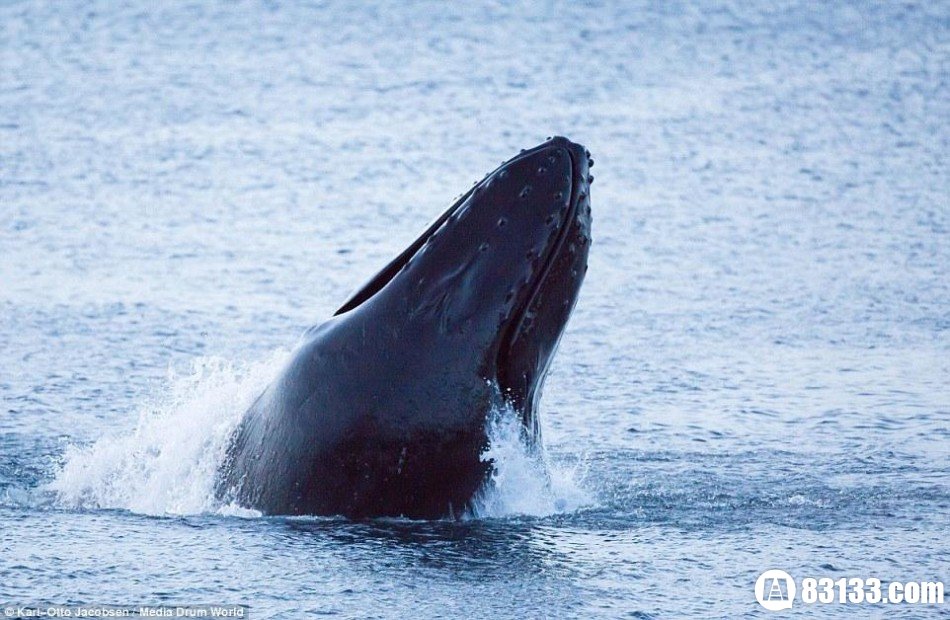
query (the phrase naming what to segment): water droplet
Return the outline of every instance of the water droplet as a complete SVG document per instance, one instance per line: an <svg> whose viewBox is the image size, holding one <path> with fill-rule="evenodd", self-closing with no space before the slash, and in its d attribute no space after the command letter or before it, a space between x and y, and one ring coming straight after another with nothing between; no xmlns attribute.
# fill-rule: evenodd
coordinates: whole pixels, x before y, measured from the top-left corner
<svg viewBox="0 0 950 620"><path fill-rule="evenodd" d="M532 189L530 185L526 185L521 191L519 195L522 199L526 198L531 192Z"/></svg>
<svg viewBox="0 0 950 620"><path fill-rule="evenodd" d="M542 166L538 168L537 173L540 176L542 176L546 174L547 170L548 169Z"/></svg>
<svg viewBox="0 0 950 620"><path fill-rule="evenodd" d="M503 217L500 217L497 223L498 228L504 228L507 224L507 219Z"/></svg>
<svg viewBox="0 0 950 620"><path fill-rule="evenodd" d="M488 242L484 242L478 247L479 252L485 252L489 247L489 246Z"/></svg>

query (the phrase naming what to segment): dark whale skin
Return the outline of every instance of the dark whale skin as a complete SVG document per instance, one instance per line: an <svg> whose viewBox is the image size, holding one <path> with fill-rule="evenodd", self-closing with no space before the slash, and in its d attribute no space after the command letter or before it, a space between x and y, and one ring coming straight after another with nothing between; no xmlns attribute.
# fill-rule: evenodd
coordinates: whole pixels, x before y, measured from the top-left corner
<svg viewBox="0 0 950 620"><path fill-rule="evenodd" d="M463 514L492 469L480 456L487 446L486 419L504 401L522 417L527 436L539 442L536 410L544 375L578 296L586 270L590 241L589 152L565 138L556 137L509 160L464 194L409 247L352 296L329 321L309 329L285 368L255 401L236 430L217 480L217 497L272 515L342 515L353 518L384 516L436 518Z"/></svg>

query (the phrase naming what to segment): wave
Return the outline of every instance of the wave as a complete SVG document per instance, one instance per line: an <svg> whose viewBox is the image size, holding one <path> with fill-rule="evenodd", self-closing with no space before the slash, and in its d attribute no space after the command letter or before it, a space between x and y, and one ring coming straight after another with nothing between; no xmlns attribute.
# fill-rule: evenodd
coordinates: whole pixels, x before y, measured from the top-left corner
<svg viewBox="0 0 950 620"><path fill-rule="evenodd" d="M290 352L281 350L254 364L239 364L215 357L197 358L186 373L169 372L166 388L157 400L145 404L139 411L135 428L105 436L90 445L67 447L62 464L45 490L54 493L56 505L76 509L120 509L148 515L215 514L246 517L260 516L260 512L232 504L223 504L215 495L215 480L233 432L254 400L276 376L287 360ZM466 518L498 518L516 515L543 516L574 510L589 504L589 497L578 482L579 466L552 466L542 449L529 445L517 415L508 408L500 407L490 417L487 428L489 446L482 458L493 462L493 475L477 495Z"/></svg>
<svg viewBox="0 0 950 620"><path fill-rule="evenodd" d="M490 416L487 424L488 448L481 457L485 461L492 461L493 469L490 479L474 499L470 515L476 518L494 518L518 515L542 517L565 512L572 512L591 505L593 499L580 483L584 479L585 465L583 458L571 464L553 464L542 446L528 441L520 416L507 407L499 407Z"/></svg>
<svg viewBox="0 0 950 620"><path fill-rule="evenodd" d="M214 487L217 470L225 455L230 438L245 412L285 363L289 352L279 351L255 364L237 364L215 357L194 359L189 373L169 372L167 390L158 401L141 407L135 428L123 434L108 435L87 446L69 446L65 454L64 463L49 486L61 506L84 509L111 508L152 515L213 513L234 511L215 500Z"/></svg>

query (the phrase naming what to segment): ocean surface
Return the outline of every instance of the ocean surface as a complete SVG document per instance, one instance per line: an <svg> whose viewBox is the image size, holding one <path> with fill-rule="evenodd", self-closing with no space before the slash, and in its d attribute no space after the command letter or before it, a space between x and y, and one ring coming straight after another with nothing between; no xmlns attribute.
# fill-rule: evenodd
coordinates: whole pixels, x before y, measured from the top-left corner
<svg viewBox="0 0 950 620"><path fill-rule="evenodd" d="M0 604L247 604L254 619L322 614L356 618L638 618L759 616L752 585L763 570L779 567L796 576L950 581L950 9L946 2L383 2L1 2L0 7ZM546 461L532 461L504 424L491 431L499 478L478 508L460 522L267 517L215 502L209 491L230 432L308 326L323 320L461 193L502 161L553 134L565 134L594 153L593 242L587 279L546 383L541 409ZM933 617L948 607L800 604L791 615Z"/></svg>

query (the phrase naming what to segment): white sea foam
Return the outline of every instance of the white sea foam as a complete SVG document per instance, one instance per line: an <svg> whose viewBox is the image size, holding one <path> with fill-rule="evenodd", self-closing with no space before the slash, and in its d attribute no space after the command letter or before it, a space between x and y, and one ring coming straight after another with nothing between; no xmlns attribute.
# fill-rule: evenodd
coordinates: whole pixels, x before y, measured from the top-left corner
<svg viewBox="0 0 950 620"><path fill-rule="evenodd" d="M87 446L68 448L61 469L49 486L62 505L83 508L118 508L146 514L192 514L210 512L247 516L249 511L230 506L221 506L214 498L215 477L233 431L250 405L284 363L288 352L280 350L261 362L249 365L235 364L219 358L199 358L194 361L188 373L169 372L167 392L157 401L141 407L135 427L122 433L106 436Z"/></svg>
<svg viewBox="0 0 950 620"><path fill-rule="evenodd" d="M248 365L232 363L219 358L197 358L187 373L169 372L166 393L140 409L135 427L106 436L89 445L68 447L61 467L48 487L62 506L81 508L116 508L151 515L215 513L232 516L253 517L261 513L232 504L222 504L214 495L215 478L232 434L246 410L284 364L288 354L281 350L263 361ZM502 406L491 416L488 425L489 446L482 459L493 461L493 476L476 498L469 518L494 518L515 515L543 516L577 509L590 501L578 482L578 467L551 466L542 449L528 444L516 413Z"/></svg>
<svg viewBox="0 0 950 620"><path fill-rule="evenodd" d="M472 516L476 518L492 518L521 515L542 517L562 512L571 512L591 504L593 499L580 483L583 478L583 459L569 465L551 463L542 446L534 446L528 442L518 415L508 407L500 407L490 418L487 426L489 446L482 458L493 462L493 475L473 501Z"/></svg>

